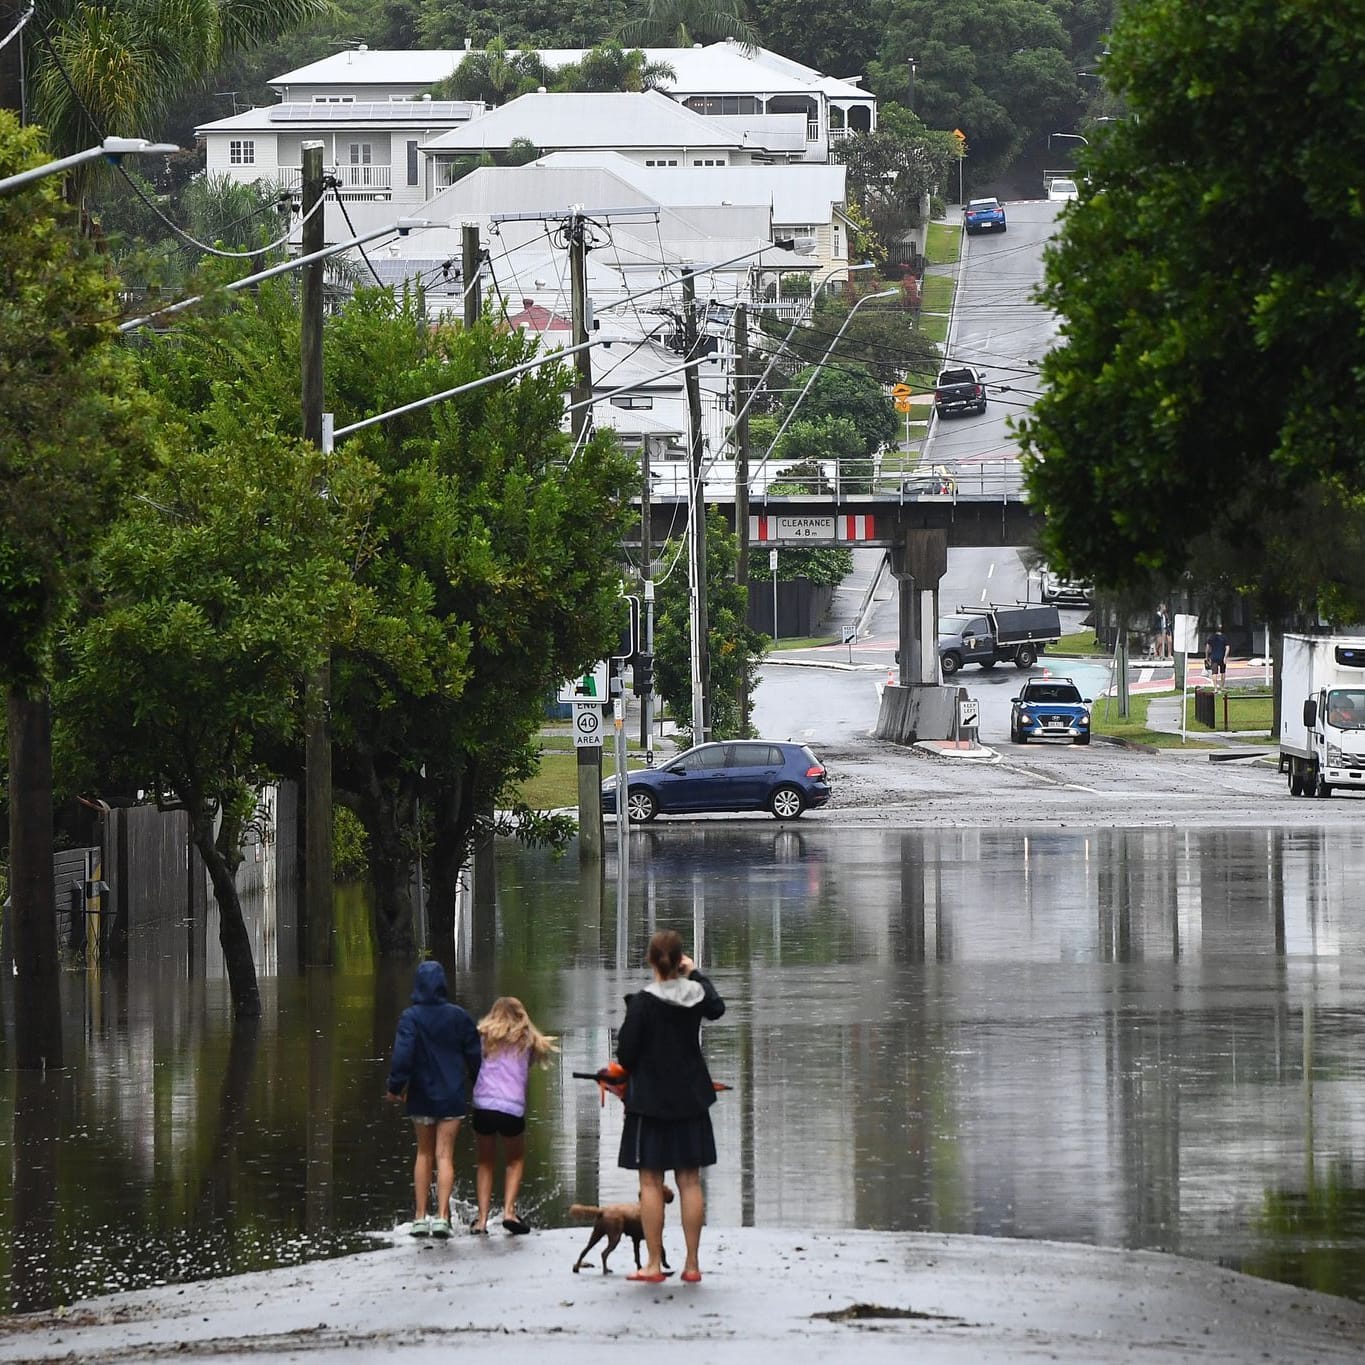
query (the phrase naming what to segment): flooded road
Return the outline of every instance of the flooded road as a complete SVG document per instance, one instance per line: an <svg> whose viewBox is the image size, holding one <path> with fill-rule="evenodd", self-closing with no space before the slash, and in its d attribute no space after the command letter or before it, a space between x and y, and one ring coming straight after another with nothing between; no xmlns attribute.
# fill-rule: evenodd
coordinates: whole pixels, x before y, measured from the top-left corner
<svg viewBox="0 0 1365 1365"><path fill-rule="evenodd" d="M730 1005L704 1037L714 1076L735 1086L713 1110L721 1161L706 1180L715 1225L930 1230L1162 1249L1365 1299L1365 927L1360 913L1365 833L1356 829L978 828L890 830L807 820L795 828L765 819L661 823L633 834L629 903L618 908L612 858L602 884L575 860L500 846L495 887L482 887L462 921L456 997L477 1014L500 992L521 995L539 1026L562 1037L562 1054L533 1079L524 1210L534 1224L564 1225L569 1203L630 1196L630 1176L615 1167L621 1108L569 1074L604 1063L651 930L677 927ZM40 1307L89 1293L275 1265L353 1250L409 1215L411 1154L409 1125L381 1099L393 1026L410 990L410 972L365 969L363 906L344 905L345 971L263 979L264 1019L233 1032L224 981L190 981L146 943L133 966L65 980L68 1070L56 1083L5 1071L0 1127L11 1158L0 1166L4 1231L0 1251L8 1309ZM472 1138L460 1134L456 1201L467 1210L472 1197ZM5 985L5 1032L11 1036L13 997Z"/></svg>

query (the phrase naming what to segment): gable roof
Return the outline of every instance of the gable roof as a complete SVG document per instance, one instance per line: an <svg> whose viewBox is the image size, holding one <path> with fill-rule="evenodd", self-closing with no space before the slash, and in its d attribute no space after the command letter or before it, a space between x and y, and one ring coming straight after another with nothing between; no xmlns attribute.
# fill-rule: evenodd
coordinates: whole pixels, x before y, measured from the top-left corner
<svg viewBox="0 0 1365 1365"><path fill-rule="evenodd" d="M647 63L666 63L674 69L676 78L663 84L670 89L690 93L778 94L820 89L834 98L875 103L875 95L849 81L836 79L761 46L750 49L729 40L688 48L644 48ZM464 49L415 50L407 51L363 48L339 52L273 78L267 83L273 88L293 86L426 86L450 76L468 54ZM589 49L538 49L544 63L555 68L580 61Z"/></svg>
<svg viewBox="0 0 1365 1365"><path fill-rule="evenodd" d="M642 149L679 147L739 150L744 146L743 135L681 106L667 96L654 91L641 93L533 93L520 97L424 144L426 152L476 152L488 149L505 149L518 137L544 149L633 147Z"/></svg>
<svg viewBox="0 0 1365 1365"><path fill-rule="evenodd" d="M315 127L328 132L338 127L393 126L424 129L450 126L470 120L483 112L483 104L476 101L439 101L423 99L406 101L328 103L308 101L285 102L255 108L198 125L194 133L246 130L287 133L305 131Z"/></svg>

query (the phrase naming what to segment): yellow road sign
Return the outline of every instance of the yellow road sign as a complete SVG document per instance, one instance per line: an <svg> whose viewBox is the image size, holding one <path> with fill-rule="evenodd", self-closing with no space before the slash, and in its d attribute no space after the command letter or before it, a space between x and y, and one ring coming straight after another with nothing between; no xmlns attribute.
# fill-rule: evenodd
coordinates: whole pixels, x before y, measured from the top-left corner
<svg viewBox="0 0 1365 1365"><path fill-rule="evenodd" d="M892 398L901 399L910 397L912 393L912 389L908 384L902 383L897 383L892 386L891 391Z"/></svg>
<svg viewBox="0 0 1365 1365"><path fill-rule="evenodd" d="M896 411L902 413L906 413L910 412L912 405L910 399L906 397L898 397L894 399L894 406Z"/></svg>

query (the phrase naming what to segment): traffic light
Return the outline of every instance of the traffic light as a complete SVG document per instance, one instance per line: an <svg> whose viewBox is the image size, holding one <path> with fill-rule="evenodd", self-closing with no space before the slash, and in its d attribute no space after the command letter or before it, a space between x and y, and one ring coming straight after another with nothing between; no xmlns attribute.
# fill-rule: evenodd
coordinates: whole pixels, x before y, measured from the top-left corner
<svg viewBox="0 0 1365 1365"><path fill-rule="evenodd" d="M633 660L634 682L634 692L637 697L644 697L652 694L654 686L654 656L649 653L637 653Z"/></svg>

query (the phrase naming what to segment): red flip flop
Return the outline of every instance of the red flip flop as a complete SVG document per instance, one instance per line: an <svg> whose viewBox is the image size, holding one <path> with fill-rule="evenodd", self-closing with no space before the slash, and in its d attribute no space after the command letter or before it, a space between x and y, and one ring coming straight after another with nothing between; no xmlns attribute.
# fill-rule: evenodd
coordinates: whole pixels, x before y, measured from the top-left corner
<svg viewBox="0 0 1365 1365"><path fill-rule="evenodd" d="M662 1283L668 1278L665 1273L649 1274L640 1271L636 1271L628 1274L626 1279L633 1282Z"/></svg>
<svg viewBox="0 0 1365 1365"><path fill-rule="evenodd" d="M691 1284L700 1283L702 1279L702 1273L699 1271L690 1271L686 1270L682 1272L681 1278L682 1282Z"/></svg>

